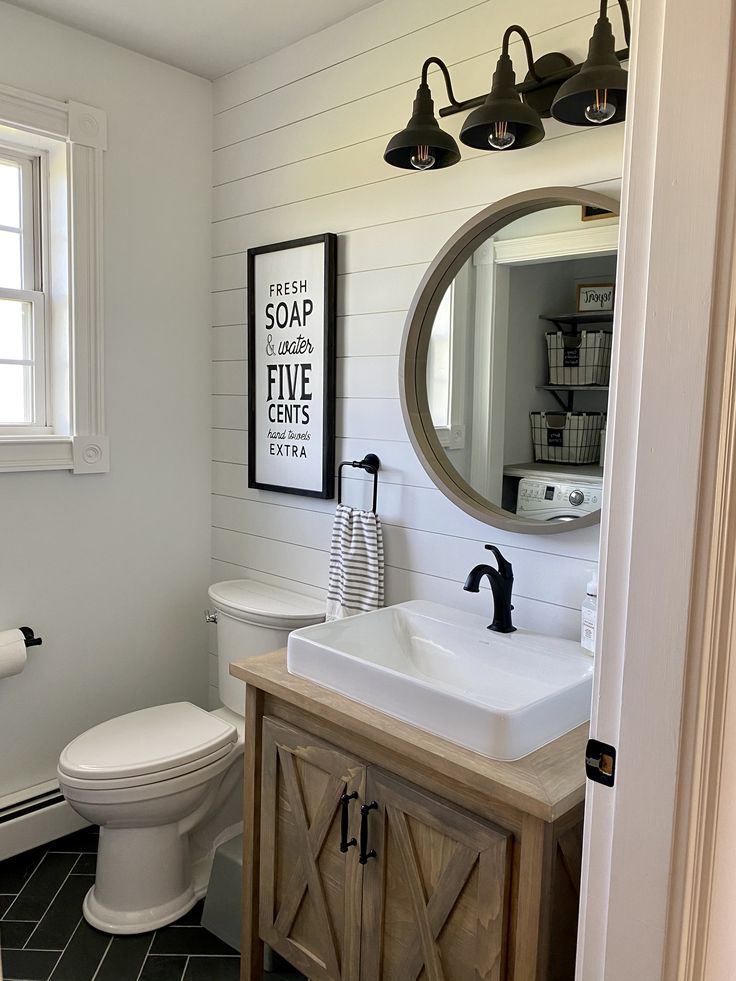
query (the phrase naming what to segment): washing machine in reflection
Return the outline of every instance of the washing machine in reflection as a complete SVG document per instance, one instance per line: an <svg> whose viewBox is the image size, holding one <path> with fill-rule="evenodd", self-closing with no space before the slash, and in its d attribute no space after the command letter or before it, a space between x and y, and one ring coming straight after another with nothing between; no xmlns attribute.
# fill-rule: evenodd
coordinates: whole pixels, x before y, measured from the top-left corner
<svg viewBox="0 0 736 981"><path fill-rule="evenodd" d="M526 477L519 480L516 514L529 520L550 521L570 521L601 509L602 498L602 480L588 479L577 482L561 482L557 480Z"/></svg>

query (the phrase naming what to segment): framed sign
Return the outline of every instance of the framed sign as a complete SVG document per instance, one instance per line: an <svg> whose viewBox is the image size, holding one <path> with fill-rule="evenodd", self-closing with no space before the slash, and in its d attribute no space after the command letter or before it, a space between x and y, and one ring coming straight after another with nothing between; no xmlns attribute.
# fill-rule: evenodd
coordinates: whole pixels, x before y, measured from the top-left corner
<svg viewBox="0 0 736 981"><path fill-rule="evenodd" d="M329 233L252 249L247 254L248 312L248 487L323 498L334 498L336 271L337 237Z"/></svg>
<svg viewBox="0 0 736 981"><path fill-rule="evenodd" d="M606 209L592 206L590 205L582 205L581 212L581 221L591 221L604 219L617 218L617 214Z"/></svg>
<svg viewBox="0 0 736 981"><path fill-rule="evenodd" d="M606 283L583 283L577 283L577 312L607 312L613 310L615 284L610 282Z"/></svg>

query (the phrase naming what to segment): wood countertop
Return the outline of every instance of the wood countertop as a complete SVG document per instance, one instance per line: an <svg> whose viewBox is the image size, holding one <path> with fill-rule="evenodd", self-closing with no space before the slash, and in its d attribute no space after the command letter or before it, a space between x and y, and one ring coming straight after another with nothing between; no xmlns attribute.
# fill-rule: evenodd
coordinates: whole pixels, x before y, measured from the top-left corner
<svg viewBox="0 0 736 981"><path fill-rule="evenodd" d="M303 711L323 719L383 748L396 752L424 767L429 767L485 796L549 822L554 821L585 799L584 752L589 730L587 723L518 761L504 762L490 759L312 682L290 674L287 669L286 648L273 653L231 663L231 675Z"/></svg>

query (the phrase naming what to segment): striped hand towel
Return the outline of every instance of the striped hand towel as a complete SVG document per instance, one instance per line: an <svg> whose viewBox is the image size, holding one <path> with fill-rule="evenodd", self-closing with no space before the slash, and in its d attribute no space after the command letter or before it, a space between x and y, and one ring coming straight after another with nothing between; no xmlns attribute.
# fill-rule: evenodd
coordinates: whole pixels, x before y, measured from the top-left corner
<svg viewBox="0 0 736 981"><path fill-rule="evenodd" d="M381 608L384 602L384 555L381 522L375 513L337 504L331 544L326 620L330 621Z"/></svg>

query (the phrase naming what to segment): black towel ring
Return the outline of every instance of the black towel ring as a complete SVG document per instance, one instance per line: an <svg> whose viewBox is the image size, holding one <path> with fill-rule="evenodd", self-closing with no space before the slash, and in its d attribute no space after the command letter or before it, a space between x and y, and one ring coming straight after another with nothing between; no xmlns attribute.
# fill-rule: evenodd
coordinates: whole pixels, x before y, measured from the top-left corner
<svg viewBox="0 0 736 981"><path fill-rule="evenodd" d="M378 477L378 472L380 468L380 459L376 454L369 453L360 461L345 461L340 464L338 468L338 505L342 503L342 471L345 466L362 469L373 476L373 500L372 511L376 514Z"/></svg>

